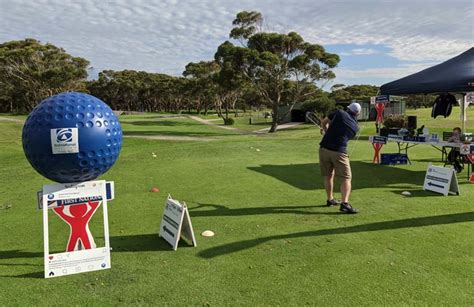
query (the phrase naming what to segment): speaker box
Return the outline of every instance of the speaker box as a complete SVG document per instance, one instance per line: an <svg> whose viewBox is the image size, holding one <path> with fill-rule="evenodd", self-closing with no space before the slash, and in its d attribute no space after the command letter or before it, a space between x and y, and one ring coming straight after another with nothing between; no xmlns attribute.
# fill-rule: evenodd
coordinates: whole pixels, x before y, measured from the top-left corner
<svg viewBox="0 0 474 307"><path fill-rule="evenodd" d="M408 116L407 121L407 129L410 130L416 130L417 126L417 116Z"/></svg>

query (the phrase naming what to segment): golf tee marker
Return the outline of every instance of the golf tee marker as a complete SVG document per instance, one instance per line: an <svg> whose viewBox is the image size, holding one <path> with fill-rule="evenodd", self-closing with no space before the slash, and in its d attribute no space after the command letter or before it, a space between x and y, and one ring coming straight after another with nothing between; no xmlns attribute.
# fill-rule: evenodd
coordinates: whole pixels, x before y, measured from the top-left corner
<svg viewBox="0 0 474 307"><path fill-rule="evenodd" d="M173 250L177 250L179 240L182 238L193 246L197 246L197 245L188 209L185 203L181 204L179 201L172 199L169 194L166 202L160 227L159 236L169 243L172 246Z"/></svg>

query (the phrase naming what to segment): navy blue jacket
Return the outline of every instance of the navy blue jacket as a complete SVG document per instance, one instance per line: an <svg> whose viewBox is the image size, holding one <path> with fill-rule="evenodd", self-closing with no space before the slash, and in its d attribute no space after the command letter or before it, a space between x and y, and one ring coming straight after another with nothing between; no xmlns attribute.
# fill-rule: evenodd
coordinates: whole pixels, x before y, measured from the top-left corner
<svg viewBox="0 0 474 307"><path fill-rule="evenodd" d="M322 139L320 146L326 149L343 153L347 153L347 145L349 140L354 137L359 129L356 117L352 114L348 112L341 110L337 110L329 115L328 118L332 121L328 129Z"/></svg>

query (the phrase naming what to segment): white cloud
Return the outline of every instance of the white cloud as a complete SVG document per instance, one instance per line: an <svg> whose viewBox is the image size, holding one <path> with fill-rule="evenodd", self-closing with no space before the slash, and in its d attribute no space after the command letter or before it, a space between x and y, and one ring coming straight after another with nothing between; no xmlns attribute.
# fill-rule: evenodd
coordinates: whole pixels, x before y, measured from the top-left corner
<svg viewBox="0 0 474 307"><path fill-rule="evenodd" d="M379 53L378 51L372 48L355 48L348 51L340 52L339 55L346 56L357 55L355 56L364 55L371 55Z"/></svg>
<svg viewBox="0 0 474 307"><path fill-rule="evenodd" d="M336 75L344 79L376 78L390 79L394 79L404 77L411 74L415 73L432 66L437 63L424 63L422 64L409 64L401 65L394 67L373 68L357 70L353 69L337 68L335 70Z"/></svg>
<svg viewBox="0 0 474 307"><path fill-rule="evenodd" d="M90 0L0 0L0 42L31 37L63 47L70 53L90 60L96 69L133 69L180 74L188 62L211 59L218 45L227 39L236 13L242 10L257 10L265 14L267 29L285 32L294 30L302 34L306 40L323 44L354 44L361 46L347 52L354 55L373 54L377 51L363 45L382 45L390 49L390 55L402 61L443 61L472 47L474 39L473 31L474 7L472 0L434 1L429 0L393 1L372 1L358 0L350 1L302 0L298 1L270 0L249 0L233 1L193 0L185 1L163 0L120 0L112 1ZM372 69L359 72L375 75L383 73L383 69ZM410 70L405 67L391 69L394 73ZM347 74L356 73L346 69Z"/></svg>

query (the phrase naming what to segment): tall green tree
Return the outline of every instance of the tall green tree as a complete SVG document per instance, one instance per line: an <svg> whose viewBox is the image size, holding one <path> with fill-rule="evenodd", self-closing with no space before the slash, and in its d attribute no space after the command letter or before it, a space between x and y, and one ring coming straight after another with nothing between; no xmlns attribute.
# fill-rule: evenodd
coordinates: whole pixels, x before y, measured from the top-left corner
<svg viewBox="0 0 474 307"><path fill-rule="evenodd" d="M330 96L333 99L337 101L343 101L356 100L369 101L371 96L376 96L379 90L379 87L371 85L353 85L347 86L343 84L336 84L331 87L331 91Z"/></svg>
<svg viewBox="0 0 474 307"><path fill-rule="evenodd" d="M289 113L297 102L304 101L306 97L312 94L308 89L309 85L333 79L335 75L331 69L337 66L339 59L338 55L326 52L323 46L306 42L296 31L285 34L260 31L263 18L259 12L243 12L237 13L236 19L232 22L235 26L230 33L230 37L241 42L243 46L236 46L228 41L220 45L216 55L220 57L224 64L239 72L256 88L258 92L272 110L272 125L269 132L274 132L285 114L280 114L280 105L290 105ZM292 92L292 102L282 99L288 91ZM295 82L290 87L289 81Z"/></svg>
<svg viewBox="0 0 474 307"><path fill-rule="evenodd" d="M44 44L34 39L27 39L18 41L11 41L0 44L0 88L3 93L0 99L9 99L11 106L11 112L15 111L19 112L26 111L30 111L35 105L48 96L65 91L82 90L87 76L87 68L89 64L87 60L80 57L75 57L69 54L63 49L50 44Z"/></svg>
<svg viewBox="0 0 474 307"><path fill-rule="evenodd" d="M248 78L244 74L241 68L228 59L235 57L233 48L228 48L230 45L223 43L218 49L215 55L215 60L218 64L220 68L219 72L216 74L214 79L218 86L218 104L216 105L216 109L220 117L224 119L224 123L232 125L233 121L229 119L229 110L234 109L237 115L236 104L250 85Z"/></svg>
<svg viewBox="0 0 474 307"><path fill-rule="evenodd" d="M187 84L189 97L194 103L194 107L199 114L203 108L206 115L208 110L217 102L217 85L215 81L215 76L219 73L220 67L215 61L201 61L197 63L192 62L186 65L185 70L182 75L190 81Z"/></svg>

